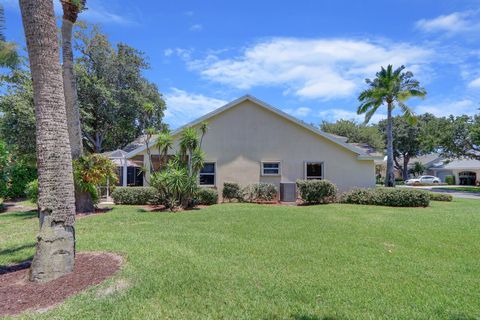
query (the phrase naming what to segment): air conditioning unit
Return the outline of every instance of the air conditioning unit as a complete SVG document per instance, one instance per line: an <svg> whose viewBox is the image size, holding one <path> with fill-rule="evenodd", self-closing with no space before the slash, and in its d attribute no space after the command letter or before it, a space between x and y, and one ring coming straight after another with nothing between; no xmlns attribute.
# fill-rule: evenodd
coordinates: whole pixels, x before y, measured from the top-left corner
<svg viewBox="0 0 480 320"><path fill-rule="evenodd" d="M280 201L285 202L295 202L297 197L296 194L296 183L280 183Z"/></svg>

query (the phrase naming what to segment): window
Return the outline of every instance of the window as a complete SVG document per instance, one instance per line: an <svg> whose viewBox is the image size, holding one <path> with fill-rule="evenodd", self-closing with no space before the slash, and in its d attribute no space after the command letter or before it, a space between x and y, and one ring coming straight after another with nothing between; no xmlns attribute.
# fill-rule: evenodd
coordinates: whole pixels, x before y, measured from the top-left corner
<svg viewBox="0 0 480 320"><path fill-rule="evenodd" d="M262 162L262 171L261 171L264 176L280 175L280 162Z"/></svg>
<svg viewBox="0 0 480 320"><path fill-rule="evenodd" d="M200 172L199 177L199 184L205 186L214 186L215 184L215 177L216 167L214 162L205 162L203 167Z"/></svg>
<svg viewBox="0 0 480 320"><path fill-rule="evenodd" d="M319 180L323 179L323 162L305 162L305 179L308 180Z"/></svg>

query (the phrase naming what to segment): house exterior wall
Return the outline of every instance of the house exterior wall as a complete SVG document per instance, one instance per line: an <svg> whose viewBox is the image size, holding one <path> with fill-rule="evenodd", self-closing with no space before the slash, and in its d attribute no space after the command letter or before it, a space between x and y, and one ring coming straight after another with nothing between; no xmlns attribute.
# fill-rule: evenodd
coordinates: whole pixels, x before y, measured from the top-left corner
<svg viewBox="0 0 480 320"><path fill-rule="evenodd" d="M216 187L221 195L223 182L236 182L243 186L254 183L263 182L273 183L279 187L280 182L294 182L298 179L304 179L305 161L323 162L323 177L336 184L340 191L344 191L357 187L375 187L375 166L373 160L357 160L357 154L266 109L258 106L250 100L246 100L238 105L221 113L216 115L208 120L209 129L204 138L202 148L206 154L206 162L216 162ZM280 176L261 176L261 165L262 161L280 161ZM154 154L159 151L152 150Z"/></svg>

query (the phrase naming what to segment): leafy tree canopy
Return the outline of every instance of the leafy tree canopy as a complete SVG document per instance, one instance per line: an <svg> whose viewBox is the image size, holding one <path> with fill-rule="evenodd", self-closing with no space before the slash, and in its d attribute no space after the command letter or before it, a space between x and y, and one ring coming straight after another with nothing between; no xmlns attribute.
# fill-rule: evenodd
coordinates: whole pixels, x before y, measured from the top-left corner
<svg viewBox="0 0 480 320"><path fill-rule="evenodd" d="M376 126L368 126L364 124L358 124L351 120L342 120L344 119L333 122L329 122L323 121L320 127L322 131L333 134L341 136L348 138L347 142L352 143L365 143L372 147L376 150L379 151L383 150L385 145L384 140L382 134Z"/></svg>
<svg viewBox="0 0 480 320"><path fill-rule="evenodd" d="M85 144L89 151L99 152L123 147L145 132L149 128L160 130L165 127L162 121L165 105L164 101L155 84L148 81L141 73L150 67L143 53L121 42L114 48L98 26L88 26L82 23L80 28L75 34L76 41L75 46L80 55L76 60L75 68L77 79L79 103L82 116L82 129L85 139ZM149 113L149 117L145 117L145 113Z"/></svg>

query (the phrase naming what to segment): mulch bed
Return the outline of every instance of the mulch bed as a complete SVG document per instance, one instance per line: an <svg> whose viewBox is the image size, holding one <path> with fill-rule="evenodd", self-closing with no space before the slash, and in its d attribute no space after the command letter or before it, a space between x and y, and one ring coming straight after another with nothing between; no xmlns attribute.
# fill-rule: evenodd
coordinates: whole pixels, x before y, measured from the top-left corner
<svg viewBox="0 0 480 320"><path fill-rule="evenodd" d="M82 291L93 285L99 284L119 270L122 262L122 257L108 253L77 253L76 258L74 271L72 273L44 284L29 282L28 275L30 263L26 262L6 268L0 269L0 317L8 315L15 315L27 310L33 311L50 308L62 302L69 297Z"/></svg>

